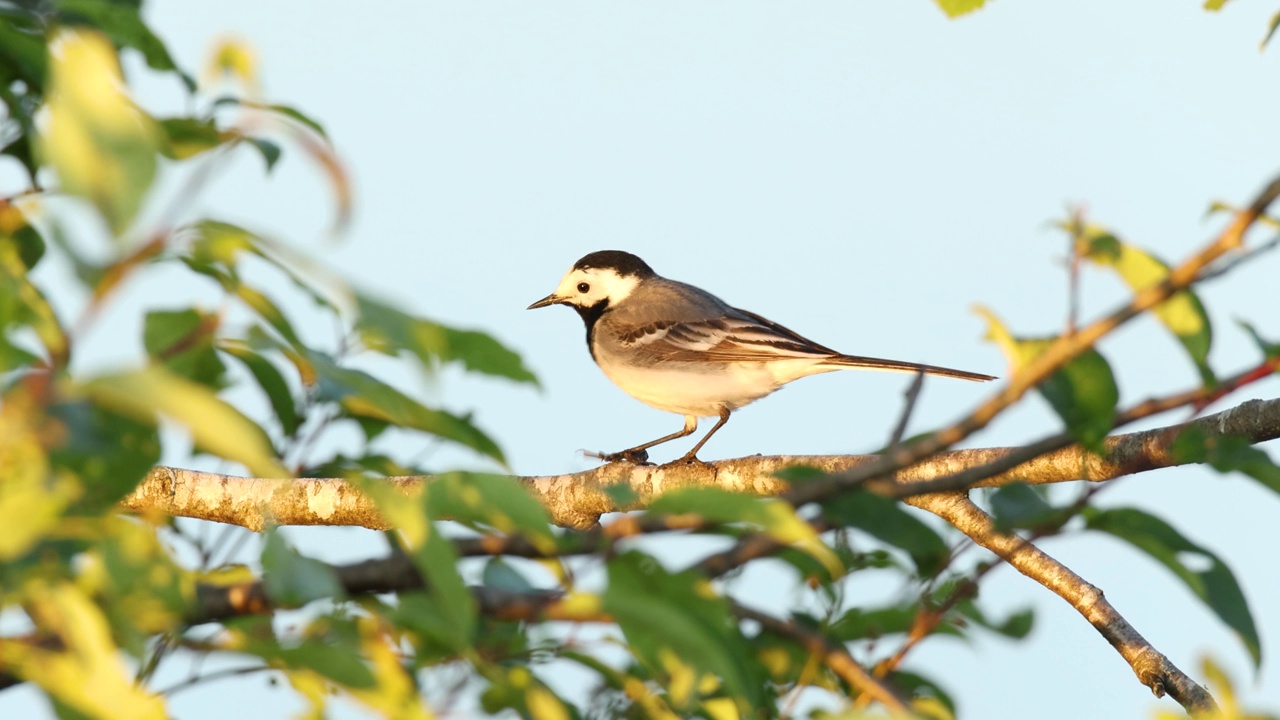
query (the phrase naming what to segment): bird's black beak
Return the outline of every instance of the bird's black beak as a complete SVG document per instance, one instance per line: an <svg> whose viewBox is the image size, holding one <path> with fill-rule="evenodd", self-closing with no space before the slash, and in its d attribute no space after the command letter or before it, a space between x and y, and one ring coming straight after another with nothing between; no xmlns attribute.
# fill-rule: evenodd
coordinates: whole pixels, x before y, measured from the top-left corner
<svg viewBox="0 0 1280 720"><path fill-rule="evenodd" d="M554 293L553 293L529 305L527 309L535 309L545 307L556 304L561 304L565 301Z"/></svg>

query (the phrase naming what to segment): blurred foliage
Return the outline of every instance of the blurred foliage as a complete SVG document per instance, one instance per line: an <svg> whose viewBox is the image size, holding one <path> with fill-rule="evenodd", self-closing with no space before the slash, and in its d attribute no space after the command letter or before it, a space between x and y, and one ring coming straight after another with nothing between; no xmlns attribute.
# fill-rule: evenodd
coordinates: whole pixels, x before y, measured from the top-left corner
<svg viewBox="0 0 1280 720"><path fill-rule="evenodd" d="M769 717L789 712L801 693L814 692L843 715L815 709L814 717L861 717L856 690L802 639L809 637L855 652L922 717L952 718L957 706L942 682L906 667L901 660L919 640L989 633L1020 640L1034 627L1030 610L994 618L978 601L986 565L957 565L958 534L923 521L898 503L861 490L832 498L814 515L783 502L703 488L669 492L647 514L726 542L768 541L795 585L794 601L771 627L743 621L735 596L737 571L713 579L680 556L672 565L638 545L606 543L589 561L603 570L604 585L579 586L569 555L577 539L552 526L545 510L515 479L500 474L454 471L397 454L407 443L443 445L493 470L505 470L503 450L471 417L442 409L359 365L370 354L394 363L404 377L431 376L447 366L532 387L538 382L516 353L488 334L422 318L328 274L288 243L221 219L189 216L210 174L233 153L255 153L268 173L290 153L307 158L332 185L335 229L345 227L353 191L323 125L299 110L264 100L257 53L242 41L221 40L198 75L182 70L144 20L139 0L0 1L0 160L20 166L27 182L0 197L0 579L0 611L15 622L0 629L0 684L33 683L62 718L165 718L167 693L157 678L176 650L236 659L281 680L320 718L338 696L385 717L425 718L466 690L487 711L543 720L586 717ZM113 508L158 461L189 448L188 464L215 461L258 475L342 475L366 491L398 529L387 541L426 581L424 589L395 595L348 595L334 568L269 529L248 566L234 552L246 531L191 532L191 523L117 516ZM1224 560L1143 510L1053 506L1038 492L1017 484L992 494L994 520L1003 532L1062 533L1075 519L1130 543L1173 572L1261 658L1261 646L1243 593ZM175 274L218 299L205 305L176 293L143 313L140 336L116 341L134 351L135 364L105 373L79 346L113 295L157 273ZM1091 349L1038 386L1074 437L1096 450L1111 427L1120 393L1106 359ZM271 604L312 610L288 626L261 615L225 620L216 634L192 630L202 588L236 588L258 579ZM1175 448L1183 457L1280 488L1280 471L1266 454L1239 441L1188 435ZM1166 267L1147 253L1092 227L1077 243L1079 255L1114 270L1135 291L1159 281ZM566 614L613 628L608 640L594 645L548 623L494 612L482 590L526 600L560 597ZM1189 291L1156 310L1208 382L1209 315ZM188 115L156 117L132 98L125 66L172 79L187 97ZM550 559L465 561L453 539L463 531L497 543L515 539ZM1016 372L1057 338L1017 338L989 311L990 332ZM898 598L873 605L848 596L849 581L860 573L892 577L902 589ZM438 479L413 502L389 491L379 476L434 473ZM595 691L562 694L547 681L568 664L595 677ZM937 1L951 17L980 8L983 0ZM460 667L464 679L440 693L430 681ZM68 270L78 288L56 287L51 266ZM338 327L333 338L316 340L315 326ZM163 182L183 188L175 195L154 192ZM206 681L198 672L171 690ZM1253 333L1265 354L1277 350Z"/></svg>

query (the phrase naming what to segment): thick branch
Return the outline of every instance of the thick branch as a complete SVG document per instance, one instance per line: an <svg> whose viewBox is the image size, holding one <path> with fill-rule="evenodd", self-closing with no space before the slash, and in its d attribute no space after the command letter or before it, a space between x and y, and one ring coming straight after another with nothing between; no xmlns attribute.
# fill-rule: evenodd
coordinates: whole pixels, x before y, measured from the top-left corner
<svg viewBox="0 0 1280 720"><path fill-rule="evenodd" d="M1179 430L1192 425L1207 434L1239 436L1255 443L1280 437L1280 399L1249 401L1235 407L1185 424L1114 436L1107 439L1105 460L1073 444L1035 457L1024 448L986 448L943 452L893 474L890 480L869 484L870 490L898 497L971 486L984 487L1020 482L1043 484L1082 480L1098 482L1178 464L1169 449ZM121 504L124 509L141 513L155 512L234 524L258 531L271 522L281 525L334 525L389 529L371 500L342 479L272 479L244 478L158 466ZM828 456L758 456L698 464L671 465L658 467L612 464L576 474L519 478L547 509L554 523L579 530L594 527L601 513L630 509L617 506L603 488L619 484L628 485L642 507L662 492L685 487L714 487L766 496L778 495L787 490L787 484L773 475L782 469L802 464L828 472L842 472L878 460L879 456L832 455ZM424 477L399 477L380 480L411 496L420 492ZM1018 464L981 479L958 474L1012 459ZM1066 441L1060 435L1041 441L1049 448Z"/></svg>

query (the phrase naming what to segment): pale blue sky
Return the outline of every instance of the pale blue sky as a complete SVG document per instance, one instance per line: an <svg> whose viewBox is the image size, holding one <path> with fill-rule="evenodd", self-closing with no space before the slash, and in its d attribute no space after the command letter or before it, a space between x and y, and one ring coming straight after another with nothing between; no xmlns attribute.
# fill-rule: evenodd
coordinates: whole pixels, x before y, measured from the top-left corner
<svg viewBox="0 0 1280 720"><path fill-rule="evenodd" d="M1212 200L1244 201L1277 170L1280 57L1257 50L1272 4L1235 2L1223 14L1206 14L1196 2L1061 3L1003 0L968 18L950 22L929 2L400 2L355 8L347 3L225 1L217 3L156 2L149 15L182 64L196 69L213 38L233 31L259 50L267 99L296 105L324 123L356 180L357 210L350 236L337 248L324 243L329 196L310 165L291 152L268 182L248 154L220 180L205 209L293 241L363 285L431 317L492 332L519 350L545 383L545 393L448 373L428 394L475 417L501 441L518 473L547 475L591 466L578 449L615 450L677 429L681 419L641 405L611 386L589 361L579 319L565 309L525 312L581 254L598 249L629 249L668 276L692 282L842 351L1007 374L970 305L989 305L1021 334L1060 330L1065 313L1064 238L1048 226L1071 203L1083 203L1091 217L1171 261L1182 257L1219 226L1203 217ZM982 601L994 609L1038 608L1031 640L928 641L912 657L912 665L941 679L959 700L961 718L1144 717L1158 706L1108 644L1058 598L1005 567L984 583ZM1136 505L1156 513L1229 561L1252 604L1269 658L1280 651L1280 581L1273 570L1280 499L1248 481L1184 468L1127 479L1100 495L1102 505ZM1082 536L1047 541L1044 548L1098 586L1145 636L1182 668L1199 678L1198 658L1208 652L1231 671L1247 700L1280 711L1280 669L1269 659L1255 681L1240 643L1167 572L1114 540ZM708 459L749 454L861 452L885 442L909 379L877 373L843 373L804 380L738 414L701 454ZM1280 337L1274 281L1279 255L1204 289L1218 332L1212 360L1222 373L1238 370L1257 357L1231 321L1249 317L1269 337ZM1105 343L1126 401L1189 387L1197 376L1156 324L1143 319ZM282 715L294 707L287 694L255 678L183 693L171 705L179 718ZM956 419L990 389L938 379L929 381L912 432ZM1057 422L1035 398L971 441L973 445L1012 445L1050 432ZM334 560L369 554L348 530L297 534L305 549ZM1083 281L1085 316L1110 308L1124 296L1117 281L1095 272ZM752 576L740 586L743 596L765 606L790 598L777 579ZM144 81L144 105L177 107L172 82ZM31 694L0 693L0 716L31 711ZM1256 396L1276 396L1275 379L1257 385ZM883 597L872 579L864 592Z"/></svg>

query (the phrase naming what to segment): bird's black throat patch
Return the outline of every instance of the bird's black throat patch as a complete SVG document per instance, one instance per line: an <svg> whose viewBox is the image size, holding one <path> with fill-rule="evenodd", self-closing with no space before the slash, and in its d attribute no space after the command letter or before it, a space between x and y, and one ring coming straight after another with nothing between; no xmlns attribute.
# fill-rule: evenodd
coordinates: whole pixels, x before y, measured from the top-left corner
<svg viewBox="0 0 1280 720"><path fill-rule="evenodd" d="M593 268L614 270L618 275L623 276L649 277L655 274L651 267L640 258L630 253L624 251L606 250L591 253L578 260L573 269L588 269Z"/></svg>
<svg viewBox="0 0 1280 720"><path fill-rule="evenodd" d="M584 307L584 306L573 305L574 310L579 314L585 324L587 345L594 359L594 350L592 341L595 327L597 322L608 307L609 303L608 299L602 299L593 305Z"/></svg>

